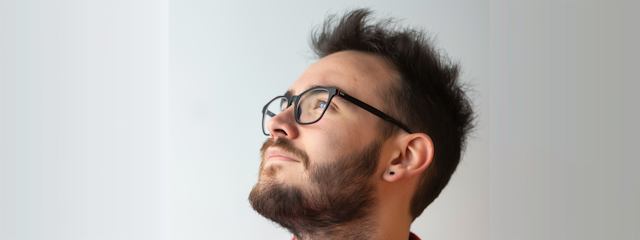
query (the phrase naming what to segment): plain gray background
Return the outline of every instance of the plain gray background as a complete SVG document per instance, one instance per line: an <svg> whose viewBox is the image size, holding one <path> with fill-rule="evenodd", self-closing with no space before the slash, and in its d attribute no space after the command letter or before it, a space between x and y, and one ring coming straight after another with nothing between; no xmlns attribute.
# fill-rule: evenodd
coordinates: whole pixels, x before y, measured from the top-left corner
<svg viewBox="0 0 640 240"><path fill-rule="evenodd" d="M455 175L439 197L411 227L423 239L636 239L640 237L640 178L634 174L640 165L634 153L640 143L638 81L640 31L637 26L640 4L630 1L272 1L221 2L213 1L77 1L4 1L0 1L0 239L290 239L291 235L254 213L246 199L257 178L260 146L265 139L260 130L261 108L272 97L283 93L314 60L307 46L310 28L321 23L327 13L338 13L352 7L370 7L381 15L401 18L409 26L421 27L436 36L440 47L463 66L462 80L475 84L474 98L479 117L479 126Z"/></svg>

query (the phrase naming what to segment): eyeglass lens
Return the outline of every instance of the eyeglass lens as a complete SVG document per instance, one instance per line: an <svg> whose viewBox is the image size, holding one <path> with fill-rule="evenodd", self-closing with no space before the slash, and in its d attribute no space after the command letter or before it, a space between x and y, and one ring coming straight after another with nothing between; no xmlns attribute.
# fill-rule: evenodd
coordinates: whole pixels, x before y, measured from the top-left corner
<svg viewBox="0 0 640 240"><path fill-rule="evenodd" d="M300 95L295 113L298 122L302 124L311 123L317 121L322 115L328 105L329 93L327 89L314 89ZM286 110L287 106L287 99L284 97L274 99L270 102L265 110L263 118L263 130L265 135L270 135L267 125L268 121L280 113Z"/></svg>

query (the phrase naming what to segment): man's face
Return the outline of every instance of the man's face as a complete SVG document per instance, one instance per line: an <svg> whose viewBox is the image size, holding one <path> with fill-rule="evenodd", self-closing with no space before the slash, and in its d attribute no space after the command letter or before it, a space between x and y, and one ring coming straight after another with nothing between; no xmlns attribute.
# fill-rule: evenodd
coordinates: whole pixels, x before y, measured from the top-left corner
<svg viewBox="0 0 640 240"><path fill-rule="evenodd" d="M271 137L265 144L262 150L262 159L259 181L252 191L250 199L255 209L266 217L274 219L257 209L288 201L292 201L280 207L305 207L295 206L296 202L307 204L306 207L319 207L323 198L334 198L330 207L335 207L337 202L344 202L350 209L362 204L375 204L375 184L380 177L382 169L377 168L383 141L377 137L380 118L339 97L334 97L329 108L320 121L307 125L296 124L292 107L272 118L267 124ZM320 60L307 69L288 91L295 96L314 86L334 87L382 111L387 107L379 95L391 86L398 77L381 58L368 54L350 51L334 53ZM349 189L350 192L333 192L335 196L329 196L331 190L326 188ZM323 208L322 212L341 211L345 210ZM363 200L359 202L341 201L346 199ZM270 209L278 212L284 209ZM270 198L277 201L269 201L265 198ZM350 217L344 214L335 216Z"/></svg>
<svg viewBox="0 0 640 240"><path fill-rule="evenodd" d="M322 163L329 162L356 150L361 149L377 137L378 123L383 120L361 108L339 97L334 97L330 107L320 121L307 125L298 125L295 120L292 107L270 120L267 125L272 138L284 137L290 140L296 148L305 153L309 158L308 167ZM297 95L314 86L335 87L360 100L384 111L386 105L379 96L392 84L393 79L397 78L387 65L380 57L369 54L352 51L345 51L336 53L326 57L309 67L289 89L293 95ZM299 156L284 153L278 148L270 148L266 152L268 159L263 159L265 169L274 165L281 169L274 177L287 184L309 187L309 174Z"/></svg>

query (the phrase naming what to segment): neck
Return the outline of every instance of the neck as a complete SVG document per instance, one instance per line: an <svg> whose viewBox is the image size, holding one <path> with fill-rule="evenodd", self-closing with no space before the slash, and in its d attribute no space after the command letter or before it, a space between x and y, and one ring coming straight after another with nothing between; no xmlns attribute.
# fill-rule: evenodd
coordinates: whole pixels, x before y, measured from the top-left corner
<svg viewBox="0 0 640 240"><path fill-rule="evenodd" d="M383 207L378 209L377 213L372 216L349 223L343 223L338 226L332 226L319 228L315 228L307 232L302 232L294 233L296 240L309 240L324 239L337 240L341 239L358 240L405 240L409 239L411 220L406 214L400 214L397 208L385 208Z"/></svg>
<svg viewBox="0 0 640 240"><path fill-rule="evenodd" d="M408 240L410 233L410 228L412 221L411 217L403 213L408 212L408 209L404 210L394 206L394 205L387 204L385 205L381 204L380 214L379 215L384 217L379 218L377 222L380 224L376 227L377 235L381 239L396 240ZM401 204L395 205L395 206L399 206Z"/></svg>
<svg viewBox="0 0 640 240"><path fill-rule="evenodd" d="M379 225L375 228L380 239L399 240L405 240L409 239L411 224L413 220L410 215L410 203L413 196L415 185L415 180L409 180L405 179L397 182L391 183L382 181L379 186L378 197L379 202L377 210L377 217L376 221Z"/></svg>
<svg viewBox="0 0 640 240"><path fill-rule="evenodd" d="M377 225L373 218L368 218L366 219L361 219L352 223L343 224L343 223L338 226L333 226L318 228L316 228L311 231L303 233L294 233L296 240L309 240L324 239L337 240L341 239L358 240L386 239L377 234L378 223Z"/></svg>

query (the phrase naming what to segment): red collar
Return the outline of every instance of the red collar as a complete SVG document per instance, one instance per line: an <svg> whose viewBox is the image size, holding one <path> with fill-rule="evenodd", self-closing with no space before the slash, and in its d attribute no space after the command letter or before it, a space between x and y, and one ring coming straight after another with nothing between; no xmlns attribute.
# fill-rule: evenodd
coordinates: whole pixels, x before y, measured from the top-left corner
<svg viewBox="0 0 640 240"><path fill-rule="evenodd" d="M410 233L409 240L421 240L418 236L411 232ZM292 239L292 240L296 240L294 236Z"/></svg>

